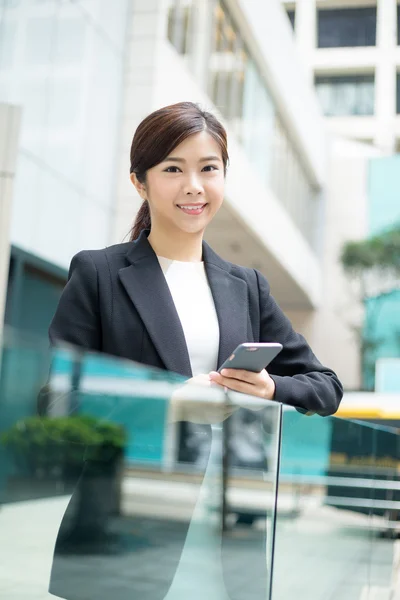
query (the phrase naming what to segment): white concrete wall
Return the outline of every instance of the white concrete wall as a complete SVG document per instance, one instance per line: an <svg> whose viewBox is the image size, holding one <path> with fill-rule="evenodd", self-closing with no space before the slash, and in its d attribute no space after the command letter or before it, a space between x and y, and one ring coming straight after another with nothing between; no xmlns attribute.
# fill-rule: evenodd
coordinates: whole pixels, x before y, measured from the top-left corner
<svg viewBox="0 0 400 600"><path fill-rule="evenodd" d="M198 102L221 117L188 69L184 58L177 53L165 38L166 24L166 14L163 0L136 0L131 18L132 24L128 48L129 59L125 73L126 89L123 112L117 209L113 232L113 242L121 241L127 236L140 202L129 180L129 151L134 131L141 120L153 110L162 106L185 100ZM260 181L239 144L229 135L231 163L227 183L227 203L237 216L243 227L259 240L266 253L272 254L280 269L286 272L307 298L309 306L318 305L321 291L321 273L318 259L272 192ZM262 10L263 22L268 21L268 15L273 20L278 37L281 30L283 36L280 44L285 50L284 56L278 57L279 52L272 52L272 46L265 49L260 46L258 51L262 56L271 80L276 82L272 95L278 103L278 109L282 115L289 115L287 123L296 138L298 147L307 158L309 170L313 175L314 181L320 181L324 175L324 145L323 130L316 105L309 86L303 85L297 71L294 46L290 41L290 33L278 0L272 0L264 5L270 7L271 14L266 13L261 2L252 6L253 10ZM261 38L260 29L253 33L255 39ZM297 104L292 100L297 93L301 101ZM256 26L253 19L250 26ZM286 37L289 45L286 50Z"/></svg>
<svg viewBox="0 0 400 600"><path fill-rule="evenodd" d="M339 259L342 247L346 241L362 239L367 235L368 179L368 162L370 157L380 156L380 152L367 145L338 138L333 140L329 164L329 175L327 184L326 227L324 242L323 259L324 282L321 306L316 312L289 312L288 314L296 328L304 334L312 346L320 360L336 370L347 389L358 389L360 384L359 346L352 327L362 324L363 311L341 267Z"/></svg>
<svg viewBox="0 0 400 600"><path fill-rule="evenodd" d="M11 209L17 152L20 123L20 110L15 107L0 103L0 348L4 318L4 313L8 278L9 264Z"/></svg>
<svg viewBox="0 0 400 600"><path fill-rule="evenodd" d="M327 75L375 73L375 114L371 117L362 117L328 118L329 129L335 133L346 137L361 140L367 140L386 153L392 153L400 136L400 116L396 114L396 72L400 70L400 48L397 44L397 0L300 0L294 1L282 0L283 5L291 8L296 7L296 17L295 38L304 67L309 74ZM363 7L365 6L377 6L377 35L375 47L338 48L317 49L317 25L316 14L317 8L328 8Z"/></svg>

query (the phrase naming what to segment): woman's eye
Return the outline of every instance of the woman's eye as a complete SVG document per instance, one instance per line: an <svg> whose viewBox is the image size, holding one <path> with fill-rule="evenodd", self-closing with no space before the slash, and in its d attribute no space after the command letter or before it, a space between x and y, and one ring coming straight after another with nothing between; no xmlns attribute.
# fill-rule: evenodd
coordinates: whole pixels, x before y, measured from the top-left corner
<svg viewBox="0 0 400 600"><path fill-rule="evenodd" d="M164 172L175 173L179 172L179 168L175 166L171 166L164 170L166 171Z"/></svg>
<svg viewBox="0 0 400 600"><path fill-rule="evenodd" d="M207 170L207 172L212 172L210 171L218 170L216 166L212 165L207 165L207 166L203 168L203 170Z"/></svg>

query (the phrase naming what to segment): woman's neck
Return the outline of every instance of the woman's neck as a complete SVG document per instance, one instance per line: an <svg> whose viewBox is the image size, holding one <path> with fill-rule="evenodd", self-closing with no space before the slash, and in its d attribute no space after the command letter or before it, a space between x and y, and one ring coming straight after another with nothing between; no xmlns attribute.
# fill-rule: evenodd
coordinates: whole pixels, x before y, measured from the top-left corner
<svg viewBox="0 0 400 600"><path fill-rule="evenodd" d="M148 239L156 255L170 259L185 262L198 262L202 260L202 249L203 233L201 232L194 234L181 232L169 233L152 227Z"/></svg>

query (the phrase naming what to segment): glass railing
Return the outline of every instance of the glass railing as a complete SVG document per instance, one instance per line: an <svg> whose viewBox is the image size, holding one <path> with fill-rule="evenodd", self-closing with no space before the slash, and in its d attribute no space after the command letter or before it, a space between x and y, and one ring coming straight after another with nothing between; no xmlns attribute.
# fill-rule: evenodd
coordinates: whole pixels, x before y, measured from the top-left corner
<svg viewBox="0 0 400 600"><path fill-rule="evenodd" d="M267 598L270 593L275 500L277 489L277 463L281 406L241 395L229 396L221 389L188 384L178 376L102 355L83 353L71 348L59 348L50 353L45 344L13 338L6 342L3 353L0 405L0 566L0 597L9 600L57 597L73 600L184 599L248 597L246 590L251 590L254 597ZM259 522L256 528L247 527L249 516L256 511ZM229 479L231 468L241 468L239 481Z"/></svg>
<svg viewBox="0 0 400 600"><path fill-rule="evenodd" d="M400 580L395 581L399 571L399 544L395 536L400 532L400 437L393 428L337 418L305 417L287 408L283 413L281 456L274 563L273 598L281 600L297 599L328 600L373 600L398 598L394 594L395 588L400 594Z"/></svg>
<svg viewBox="0 0 400 600"><path fill-rule="evenodd" d="M399 542L395 539L400 516L399 439L396 430L335 418L308 417L280 404L189 383L179 376L107 356L83 352L64 346L50 352L46 341L8 336L3 348L0 391L0 597L8 600L58 598L73 600L165 600L267 600L305 600L394 598Z"/></svg>

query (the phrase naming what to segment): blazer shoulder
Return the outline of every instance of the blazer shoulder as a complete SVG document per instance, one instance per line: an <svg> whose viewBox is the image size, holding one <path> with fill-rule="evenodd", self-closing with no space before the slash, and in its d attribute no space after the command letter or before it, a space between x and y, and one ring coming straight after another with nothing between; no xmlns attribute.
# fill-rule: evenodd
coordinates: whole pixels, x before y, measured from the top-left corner
<svg viewBox="0 0 400 600"><path fill-rule="evenodd" d="M226 263L230 266L230 270L232 274L240 278L245 280L252 288L256 288L265 292L267 289L269 293L270 286L267 278L256 269L254 268L241 266L233 263Z"/></svg>
<svg viewBox="0 0 400 600"><path fill-rule="evenodd" d="M124 258L131 247L131 242L114 245L100 249L88 249L79 251L72 259L71 264L72 269L78 265L82 266L90 264L100 271L103 268L108 264L118 262L124 262Z"/></svg>

